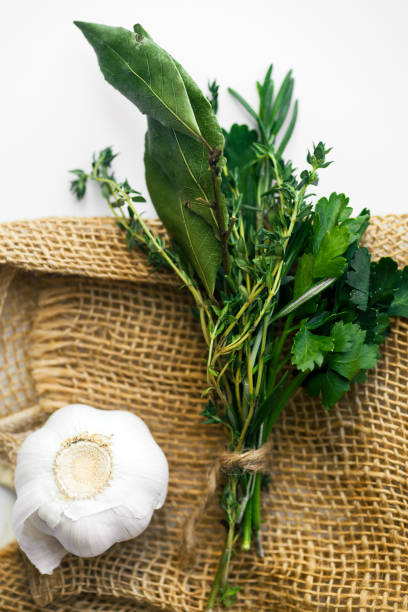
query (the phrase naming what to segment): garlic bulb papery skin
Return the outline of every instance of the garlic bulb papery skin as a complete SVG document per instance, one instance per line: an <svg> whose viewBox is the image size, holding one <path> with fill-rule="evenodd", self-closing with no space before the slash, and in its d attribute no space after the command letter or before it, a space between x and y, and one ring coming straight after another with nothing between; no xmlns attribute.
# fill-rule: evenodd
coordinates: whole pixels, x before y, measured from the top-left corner
<svg viewBox="0 0 408 612"><path fill-rule="evenodd" d="M29 435L19 450L15 475L17 498L13 511L13 528L20 547L41 573L50 575L68 552L81 557L91 557L101 554L115 543L136 537L146 529L154 511L162 506L166 498L169 472L165 455L153 438L148 428L140 418L130 412L103 410L80 404L64 406L52 414L42 428Z"/></svg>

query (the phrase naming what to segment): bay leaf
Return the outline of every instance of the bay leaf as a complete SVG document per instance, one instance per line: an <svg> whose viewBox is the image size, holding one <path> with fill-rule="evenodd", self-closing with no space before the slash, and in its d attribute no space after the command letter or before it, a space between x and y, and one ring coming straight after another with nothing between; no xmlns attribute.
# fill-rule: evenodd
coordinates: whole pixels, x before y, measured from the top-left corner
<svg viewBox="0 0 408 612"><path fill-rule="evenodd" d="M219 215L215 214L213 203L215 198L214 185L220 187L222 166L226 163L223 157L224 137L210 104L199 88L181 65L155 43L140 24L134 25L134 32L119 28L81 22L75 22L94 48L105 79L136 105L148 118L145 159L147 184L152 201L160 218L185 255L191 262L209 294L213 293L216 276L221 260L220 232L228 226L228 215L224 197L219 190ZM209 153L216 151L219 156L216 175L212 174L209 164Z"/></svg>
<svg viewBox="0 0 408 612"><path fill-rule="evenodd" d="M175 129L199 140L201 135L184 83L171 56L153 42L150 37L139 35L124 28L76 21L75 24L82 32L94 49L102 72L106 80L137 106L142 113L150 115L167 127Z"/></svg>
<svg viewBox="0 0 408 612"><path fill-rule="evenodd" d="M145 158L145 164L146 182L157 211L167 229L177 242L184 256L193 266L203 283L208 294L212 296L217 272L220 265L222 256L220 243L216 237L211 227L203 218L187 208L182 198L176 191L154 156L150 152L148 139L150 133L146 135Z"/></svg>

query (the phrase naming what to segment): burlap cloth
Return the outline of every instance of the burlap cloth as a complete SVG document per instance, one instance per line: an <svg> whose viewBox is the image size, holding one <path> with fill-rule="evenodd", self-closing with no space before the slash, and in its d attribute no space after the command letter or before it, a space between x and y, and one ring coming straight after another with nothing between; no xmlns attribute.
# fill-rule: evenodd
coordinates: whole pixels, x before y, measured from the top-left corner
<svg viewBox="0 0 408 612"><path fill-rule="evenodd" d="M53 219L0 225L0 458L13 460L22 432L38 427L54 409L71 402L84 402L104 409L132 409L146 421L168 458L171 472L168 500L143 536L112 548L101 557L85 560L69 556L51 577L39 576L13 544L0 554L0 611L144 610L203 611L223 540L222 514L215 499L199 528L195 562L187 568L180 566L179 553L183 523L206 486L207 472L225 443L219 428L201 424L205 350L197 321L192 315L190 297L169 272L150 273L142 253L126 251L122 235L112 220L100 219ZM266 558L241 553L232 563L232 584L242 586L235 611L408 611L408 493L407 470L408 448L408 322L395 319L380 363L368 380L328 413L316 402L301 394L288 406L273 433L269 494L264 497L262 537ZM375 218L365 240L375 256L391 255L401 264L408 264L408 216Z"/></svg>

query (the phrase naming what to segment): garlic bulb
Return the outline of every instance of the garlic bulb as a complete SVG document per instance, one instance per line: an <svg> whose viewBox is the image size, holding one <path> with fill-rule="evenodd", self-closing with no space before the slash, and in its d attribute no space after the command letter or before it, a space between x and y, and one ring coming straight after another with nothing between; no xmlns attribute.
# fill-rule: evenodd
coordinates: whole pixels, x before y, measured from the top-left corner
<svg viewBox="0 0 408 612"><path fill-rule="evenodd" d="M51 574L67 552L83 557L91 557L102 553L115 543L133 538L146 529L154 511L163 505L167 493L168 467L164 454L141 419L131 413L123 411L105 411L84 405L76 404L63 407L52 414L43 427L27 437L19 450L15 475L17 498L13 512L13 526L19 545L42 574Z"/></svg>

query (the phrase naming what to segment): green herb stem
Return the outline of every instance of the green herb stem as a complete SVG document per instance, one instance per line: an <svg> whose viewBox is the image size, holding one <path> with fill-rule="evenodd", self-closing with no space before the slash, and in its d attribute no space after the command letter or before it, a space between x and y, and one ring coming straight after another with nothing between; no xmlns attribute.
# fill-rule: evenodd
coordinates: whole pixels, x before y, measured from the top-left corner
<svg viewBox="0 0 408 612"><path fill-rule="evenodd" d="M251 546L252 523L253 517L253 496L248 501L246 505L243 522L242 533L242 539L241 548L246 551L250 550Z"/></svg>
<svg viewBox="0 0 408 612"><path fill-rule="evenodd" d="M270 433L282 411L289 399L293 396L295 392L301 385L307 376L308 376L309 372L305 371L306 372L299 372L291 381L287 386L272 410L265 425L263 436L263 442L265 442L269 436Z"/></svg>
<svg viewBox="0 0 408 612"><path fill-rule="evenodd" d="M115 193L119 192L129 207L140 224L145 234L148 238L155 246L160 255L173 270L189 290L194 299L200 314L200 322L205 340L208 346L210 342L208 332L208 326L205 315L208 321L212 320L210 312L199 290L193 285L192 281L182 269L178 267L166 251L156 239L142 218L136 210L128 194L114 181L108 178L102 178L97 175L98 165L95 164L94 172L88 176L97 182L109 185L113 197L115 197ZM124 213L120 207L122 215L118 215L116 207L112 206L111 202L108 200L110 208L114 215L127 230L133 233L134 232L127 222ZM143 241L141 236L135 235L139 240Z"/></svg>
<svg viewBox="0 0 408 612"><path fill-rule="evenodd" d="M193 81L175 61L162 62L164 51L149 38L143 53L139 52L145 36L129 32L96 24L78 24L94 47L104 73L113 86L130 96L149 119L146 155L146 174L154 205L166 225L173 240L169 247L153 234L132 203L144 200L140 193L131 188L127 181L118 184L110 167L115 156L110 146L93 157L91 173L75 169L71 189L79 200L85 195L87 178L97 182L120 226L125 230L129 249L137 241L149 254L150 264L166 264L189 290L197 307L203 336L207 344L207 392L212 396L204 412L208 423L221 424L226 430L230 450L237 452L259 448L266 442L284 407L304 382L314 395L320 394L326 409L335 404L353 382L377 363L379 346L387 333L390 315L408 316L408 269L402 271L388 258L372 263L367 249L358 246L369 220L368 210L353 219L346 195L334 193L312 205L306 190L318 181L317 171L330 165L326 158L329 151L321 141L307 155L308 168L298 174L291 162L281 157L296 123L297 103L292 108L293 79L289 71L276 93L270 65L262 83L258 83L259 113L236 92L229 90L255 122L255 127L233 124L229 131L222 130L213 114L218 104L218 85L212 83L210 106ZM238 589L227 583L234 545L242 535L242 548L247 551L254 542L259 555L263 555L260 538L262 474L239 469L226 475L221 501L228 528L206 609L211 612L218 603L231 606ZM131 73L127 56L104 54L106 32L130 41L125 50L133 54ZM160 94L145 84L160 69ZM174 110L174 83L181 79L184 85ZM179 155L168 155L169 138L177 143ZM185 212L183 205L191 201L202 205ZM179 212L173 210L173 197L182 208ZM275 321L285 318L282 332ZM208 154L209 173L204 163Z"/></svg>
<svg viewBox="0 0 408 612"><path fill-rule="evenodd" d="M256 535L260 529L261 523L261 481L262 475L259 473L255 474L255 479L254 490L252 500L252 527Z"/></svg>

